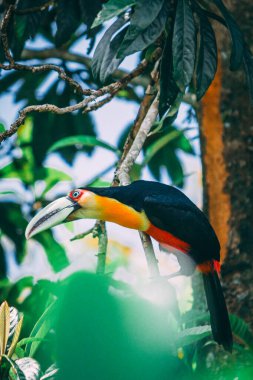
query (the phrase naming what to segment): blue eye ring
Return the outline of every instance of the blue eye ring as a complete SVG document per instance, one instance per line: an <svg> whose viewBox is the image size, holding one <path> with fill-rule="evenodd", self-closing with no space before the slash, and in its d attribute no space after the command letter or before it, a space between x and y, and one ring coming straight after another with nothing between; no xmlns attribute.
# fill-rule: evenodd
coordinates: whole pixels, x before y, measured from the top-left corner
<svg viewBox="0 0 253 380"><path fill-rule="evenodd" d="M80 191L76 190L74 191L73 191L71 195L72 195L73 198L78 198L80 195Z"/></svg>

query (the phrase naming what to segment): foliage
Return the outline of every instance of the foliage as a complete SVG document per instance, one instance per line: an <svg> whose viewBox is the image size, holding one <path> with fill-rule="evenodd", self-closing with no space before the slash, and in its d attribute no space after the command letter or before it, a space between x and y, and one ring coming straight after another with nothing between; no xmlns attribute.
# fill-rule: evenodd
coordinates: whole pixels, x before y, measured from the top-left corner
<svg viewBox="0 0 253 380"><path fill-rule="evenodd" d="M231 323L236 340L234 356L229 357L215 345L210 335L209 315L193 310L182 316L177 308L171 308L166 301L163 306L152 303L136 295L132 288L112 278L117 268L128 264L128 260L117 252L107 269L111 276L98 276L82 273L54 281L44 279L37 281L31 276L21 278L14 283L7 278L8 270L6 259L10 243L14 248L16 262L22 264L27 251L24 233L27 222L37 210L58 194L56 184L65 183L66 191L73 187L73 180L68 174L45 165L45 159L56 153L71 166L78 151L93 154L98 147L114 152L117 161L129 130L123 131L118 148L98 138L94 118L79 111L59 116L52 113L34 113L19 130L17 140L8 141L2 149L2 155L0 203L1 207L0 234L0 296L3 303L0 308L0 376L12 379L54 379L57 370L55 364L60 367L59 379L84 378L145 378L212 379L236 378L243 380L252 377L252 355L253 337L246 323L235 316L231 316ZM104 2L97 0L52 1L40 0L19 0L8 28L8 39L14 59L22 62L28 59L30 64L39 63L49 58L54 58L70 77L85 87L93 89L125 74L116 70L127 56L139 51L138 60L145 57L148 62L157 48L161 50L161 58L158 66L160 93L159 111L160 121L155 123L143 147L143 161L133 167L132 178L139 179L146 165L155 179L161 180L163 167L175 185L183 187L185 175L178 151L194 155L192 143L174 123L184 94L191 91L201 99L213 80L217 67L217 51L213 20L225 25L232 38L230 70L238 70L243 63L247 74L251 95L253 91L253 58L239 28L221 0L214 0L206 6L200 0L111 0ZM0 83L0 94L12 92L15 102L24 105L48 103L63 107L79 102L84 98L59 77L46 71L38 73L16 70L2 73ZM42 246L54 271L59 272L70 264L67 251L54 237L50 230L35 237L36 243ZM144 77L126 87L117 96L138 104L153 67L149 64ZM162 290L177 304L172 285L152 282L158 293ZM47 48L37 52L32 49L31 39L43 41ZM0 2L0 19L11 2ZM101 31L103 34L91 60L89 56ZM74 54L75 46L85 46L86 54ZM0 62L6 62L2 44L0 50ZM92 184L102 184L99 173ZM0 122L0 133L5 126ZM10 181L16 185L10 188ZM216 354L217 362L212 358Z"/></svg>
<svg viewBox="0 0 253 380"><path fill-rule="evenodd" d="M239 69L243 60L246 72L251 72L252 68L247 58L250 54L239 28L231 15L221 0L213 1L224 18L219 17L216 13L212 13L209 6L204 8L199 1L180 0L176 2L163 0L149 1L138 0L131 8L129 15L130 20L126 17L119 18L105 33L96 49L93 70L94 76L105 82L125 57L138 51L142 51L149 47L153 49L158 45L164 46L161 68L161 89L160 116L163 116L174 103L179 95L185 92L196 76L196 91L198 100L205 94L215 75L217 67L217 52L215 35L209 19L214 19L227 27L230 33L232 41L232 47L230 65L231 70ZM109 19L109 10L114 17L116 5L124 12L127 5L113 0L104 5L94 24L97 25ZM105 68L108 50L110 53L109 59L113 57L113 65ZM125 23L125 31L123 37L121 29ZM200 38L200 44L197 44L197 38ZM161 41L156 41L160 35ZM251 88L251 80L249 79L249 85Z"/></svg>
<svg viewBox="0 0 253 380"><path fill-rule="evenodd" d="M47 193L54 188L55 185L62 181L69 183L72 177L54 168L37 166L31 146L33 126L32 122L28 119L25 125L19 131L19 138L17 142L10 146L9 155L13 157L0 171L0 176L3 184L0 193L0 203L2 216L0 224L1 234L1 261L5 263L5 249L2 243L5 236L14 244L15 256L18 263L22 263L27 251L27 243L24 235L27 222L25 215L34 214L37 208L47 203ZM51 231L46 231L36 239L44 248L48 258L49 262L54 270L58 271L67 266L69 262L63 247L58 243L54 239ZM15 189L10 190L10 179L15 180L18 185ZM6 276L6 265L1 266L1 277ZM42 191L37 190L38 183L43 184Z"/></svg>
<svg viewBox="0 0 253 380"><path fill-rule="evenodd" d="M24 311L24 321L32 315L33 323L25 327L25 335L21 339L17 337L17 329L21 330L20 315L13 307L9 315L7 303L2 304L1 313L5 310L5 321L10 314L10 346L14 354L9 355L10 349L3 358L1 369L9 371L11 366L14 370L13 379L18 379L17 373L20 369L25 373L25 363L29 363L29 370L45 371L55 362L56 366L51 367L53 379L57 366L59 370L59 379L65 379L83 377L98 379L105 378L116 378L120 372L122 379L128 379L130 373L133 379L144 374L146 379L176 377L181 380L192 379L213 378L219 365L219 374L217 378L233 378L237 376L241 380L247 380L252 372L252 351L241 344L235 343L234 354L224 357L224 353L212 340L208 314L192 310L180 316L176 302L171 302L176 293L167 281L152 282L152 287L157 289L154 293L164 295L158 304L156 300L149 301L137 295L133 288L108 276L98 276L94 274L79 272L57 282L40 283L40 288L46 290L47 297L51 294L42 314L35 318L32 314L36 307L41 301L44 306L45 294L38 292L34 295L33 302L29 302L30 295L18 306ZM237 337L247 346L253 339L252 333L246 332L245 322L231 316L232 328ZM216 350L216 366L214 367L207 353ZM34 379L45 379L44 375L35 375ZM143 294L150 291L149 284ZM7 330L8 323L2 324ZM15 343L15 348L11 341Z"/></svg>
<svg viewBox="0 0 253 380"><path fill-rule="evenodd" d="M183 168L182 163L178 155L179 151L192 155L195 155L194 149L190 141L186 136L184 132L174 125L170 124L172 120L168 116L160 122L155 123L150 134L147 138L143 147L143 151L144 157L142 162L138 167L137 163L133 168L132 173L133 179L136 179L136 173L140 175L142 169L147 166L153 176L157 181L161 181L162 175L162 169L165 168L169 177L174 185L183 188L186 174L185 175ZM128 127L121 135L118 142L119 149L122 149L130 127Z"/></svg>
<svg viewBox="0 0 253 380"><path fill-rule="evenodd" d="M30 356L28 351L21 348L26 344L36 345L38 347L46 334L34 334L25 339L19 340L23 322L23 318L14 307L9 308L7 302L3 302L0 307L0 319L1 323L0 340L0 345L1 349L0 354L0 371L2 379L23 380L31 380L44 379L44 377L40 365L36 360L31 357L34 351L30 351ZM47 372L48 378L52 379L52 375L56 372L52 368ZM51 322L47 314L48 322L51 328Z"/></svg>

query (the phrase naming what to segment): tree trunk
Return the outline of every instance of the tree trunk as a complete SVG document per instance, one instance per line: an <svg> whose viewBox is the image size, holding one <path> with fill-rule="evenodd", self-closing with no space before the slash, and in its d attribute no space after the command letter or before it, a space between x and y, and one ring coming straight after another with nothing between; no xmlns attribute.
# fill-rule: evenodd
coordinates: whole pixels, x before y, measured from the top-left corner
<svg viewBox="0 0 253 380"><path fill-rule="evenodd" d="M216 29L220 53L220 62L218 72L215 80L203 100L201 105L200 116L204 183L205 207L222 245L221 255L223 264L222 273L225 295L230 312L237 314L253 326L253 175L253 107L250 101L245 77L242 71L233 72L229 71L229 64L231 45L230 39L224 28L220 26ZM246 0L230 0L225 2L240 26L248 43L253 41L253 30L252 26L253 14L253 3Z"/></svg>

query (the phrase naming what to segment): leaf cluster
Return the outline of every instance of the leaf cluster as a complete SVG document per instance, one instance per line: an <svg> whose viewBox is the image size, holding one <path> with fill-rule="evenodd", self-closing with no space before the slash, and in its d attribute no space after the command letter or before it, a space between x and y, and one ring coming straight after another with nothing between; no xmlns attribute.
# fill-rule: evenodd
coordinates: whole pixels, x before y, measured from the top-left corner
<svg viewBox="0 0 253 380"><path fill-rule="evenodd" d="M37 322L29 338L19 339L23 323L23 315L20 315L17 309L12 306L10 309L7 302L3 302L0 307L0 319L1 323L0 334L0 370L2 379L21 380L27 380L32 379L37 380L49 379L53 380L53 376L57 370L51 366L43 376L40 364L32 358L47 332L45 330L45 320L50 328L52 327L52 322L49 314L49 309L47 309L42 317ZM50 310L52 310L53 305L51 305ZM26 345L25 349L21 348Z"/></svg>
<svg viewBox="0 0 253 380"><path fill-rule="evenodd" d="M252 94L252 57L239 28L234 19L221 0L213 0L211 5L216 9L214 14L207 5L203 6L199 0L184 0L172 1L162 0L150 1L136 0L134 4L130 1L123 1L111 0L104 5L102 10L95 21L94 25L98 25L107 20L117 14L118 18L106 31L96 49L93 62L93 72L95 77L105 82L125 57L139 51L146 51L147 57L155 46L159 45L163 47L163 53L160 65L160 84L161 92L159 110L161 118L178 101L189 87L193 86L199 100L203 97L210 85L215 75L217 68L217 47L215 34L211 21L215 20L225 26L229 31L232 42L230 65L230 70L238 70L243 63L247 74L250 90Z"/></svg>

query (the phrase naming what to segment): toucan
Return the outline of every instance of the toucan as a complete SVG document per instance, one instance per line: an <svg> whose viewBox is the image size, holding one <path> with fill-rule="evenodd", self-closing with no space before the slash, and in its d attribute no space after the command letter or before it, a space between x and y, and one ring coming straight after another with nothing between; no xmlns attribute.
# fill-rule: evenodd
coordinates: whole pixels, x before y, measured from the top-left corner
<svg viewBox="0 0 253 380"><path fill-rule="evenodd" d="M214 339L217 343L222 345L228 351L232 351L233 341L228 312L219 278L220 270L220 245L217 237L210 223L202 211L185 195L175 187L156 182L140 180L134 182L127 186L109 187L90 187L78 188L72 191L65 197L60 198L51 203L39 212L29 223L26 230L27 239L42 231L62 223L79 219L97 219L112 222L128 228L145 232L158 241L163 249L176 253L181 268L177 275L191 275L196 267L202 273L205 292L210 313L210 322ZM192 262L189 266L189 257Z"/></svg>

